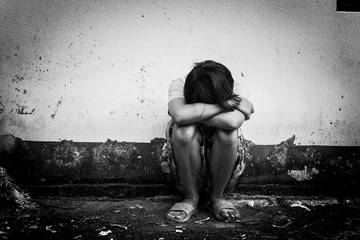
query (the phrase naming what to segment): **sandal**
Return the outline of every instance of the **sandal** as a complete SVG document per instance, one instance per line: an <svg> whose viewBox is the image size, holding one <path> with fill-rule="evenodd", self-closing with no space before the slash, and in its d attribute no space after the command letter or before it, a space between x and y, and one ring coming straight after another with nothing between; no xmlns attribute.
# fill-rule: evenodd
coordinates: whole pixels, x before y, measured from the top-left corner
<svg viewBox="0 0 360 240"><path fill-rule="evenodd" d="M226 209L229 211L227 212L235 212L238 216L239 214L239 212L238 211L231 202L224 199L221 199L216 201L209 207L210 212L212 212L218 220L223 221L236 221L237 219L238 218L233 219L230 217L226 219L220 216L220 211L222 211Z"/></svg>
<svg viewBox="0 0 360 240"><path fill-rule="evenodd" d="M167 218L171 220L179 223L183 223L188 221L193 214L197 212L197 208L193 207L191 204L183 202L179 202L181 203L177 203L168 211ZM169 216L169 213L174 211L177 212L181 212L185 213L185 217L181 219L177 219L173 217Z"/></svg>

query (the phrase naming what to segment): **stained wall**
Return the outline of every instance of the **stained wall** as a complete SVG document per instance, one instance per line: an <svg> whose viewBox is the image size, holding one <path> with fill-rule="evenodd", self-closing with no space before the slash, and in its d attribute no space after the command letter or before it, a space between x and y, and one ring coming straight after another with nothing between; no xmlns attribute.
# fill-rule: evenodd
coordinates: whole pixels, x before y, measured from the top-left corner
<svg viewBox="0 0 360 240"><path fill-rule="evenodd" d="M244 82L249 87L250 99L254 104L256 111L251 120L242 125L245 136L257 144L275 144L295 135L297 144L306 145L360 146L360 37L360 14L336 12L336 0L302 1L290 0L196 1L110 1L106 0L50 1L35 1L1 0L0 7L0 134L11 134L24 140L37 141L56 141L64 139L87 142L97 142L109 139L120 141L148 142L155 137L164 137L164 127L167 121L167 88L172 79L186 75L194 62L211 59L221 62L230 69L234 77Z"/></svg>

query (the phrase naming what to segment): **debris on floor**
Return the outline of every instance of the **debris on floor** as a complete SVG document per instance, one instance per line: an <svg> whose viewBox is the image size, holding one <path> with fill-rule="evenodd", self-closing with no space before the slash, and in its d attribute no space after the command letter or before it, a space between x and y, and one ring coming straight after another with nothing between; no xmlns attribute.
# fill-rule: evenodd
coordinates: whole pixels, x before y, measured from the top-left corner
<svg viewBox="0 0 360 240"><path fill-rule="evenodd" d="M122 229L128 230L128 227L123 225L117 224L111 224L110 222L110 226L115 227L124 228Z"/></svg>
<svg viewBox="0 0 360 240"><path fill-rule="evenodd" d="M108 231L103 231L99 232L99 235L102 236L106 236L111 233L113 232L110 230L106 230Z"/></svg>
<svg viewBox="0 0 360 240"><path fill-rule="evenodd" d="M195 221L195 223L200 224L202 224L206 221L210 220L210 217L205 218L200 220Z"/></svg>
<svg viewBox="0 0 360 240"><path fill-rule="evenodd" d="M301 202L302 201L297 201L295 202L289 206L292 207L299 207L304 209L308 211L311 211L308 207L303 205Z"/></svg>
<svg viewBox="0 0 360 240"><path fill-rule="evenodd" d="M176 200L169 197L169 201L150 199L137 199L99 200L92 198L40 198L35 200L40 203L38 210L24 213L18 212L8 212L0 208L0 239L69 239L80 240L85 239L89 240L102 239L152 239L161 240L184 239L205 239L209 240L234 239L248 240L267 239L292 239L296 240L305 239L342 239L347 240L360 239L360 202L352 199L343 201L339 204L310 205L311 199L297 198L286 199L283 195L287 204L272 204L261 208L259 203L261 199L251 198L254 203L254 207L247 204L236 205L241 215L241 219L229 222L218 221L207 209L200 209L188 222L180 224L167 219L166 214ZM309 211L301 206L307 206L311 211ZM241 200L234 199L233 203ZM136 209L130 209L132 205Z"/></svg>

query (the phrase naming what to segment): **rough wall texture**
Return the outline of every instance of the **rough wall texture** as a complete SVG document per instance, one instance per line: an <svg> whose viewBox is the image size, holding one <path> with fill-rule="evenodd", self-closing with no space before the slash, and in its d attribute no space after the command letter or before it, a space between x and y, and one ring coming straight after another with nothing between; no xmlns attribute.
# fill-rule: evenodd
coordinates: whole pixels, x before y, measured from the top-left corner
<svg viewBox="0 0 360 240"><path fill-rule="evenodd" d="M143 160L141 156L146 156L146 153L141 153L138 148L134 143L122 142L113 141L109 140L103 143L76 143L64 140L60 142L35 142L23 141L10 135L0 136L1 147L0 152L1 156L0 165L6 167L12 176L20 182L37 183L52 183L99 182L134 182L138 183L145 182L155 182L162 178L161 172L157 165L149 159Z"/></svg>
<svg viewBox="0 0 360 240"><path fill-rule="evenodd" d="M335 12L335 0L306 1L288 0L263 1L259 0L225 1L110 1L106 0L90 1L41 1L2 0L0 7L0 134L11 134L25 140L36 141L58 141L62 139L71 139L76 142L99 142L109 139L132 142L148 142L155 137L163 137L167 118L167 88L173 78L184 76L190 69L193 62L210 59L224 63L232 72L234 77L245 82L250 90L250 99L255 103L256 115L242 127L246 137L258 144L276 144L294 134L296 144L308 145L359 146L360 118L358 101L360 97L360 14Z"/></svg>
<svg viewBox="0 0 360 240"><path fill-rule="evenodd" d="M161 170L160 161L161 152L165 139L159 138L153 139L151 143L142 145L126 142L118 142L109 140L103 143L78 143L70 141L52 142L37 142L23 141L10 135L0 136L0 166L6 168L10 176L14 178L18 183L36 185L90 183L112 183L161 184L170 185ZM247 141L246 166L243 176L240 180L240 184L245 185L281 184L322 186L329 189L353 188L360 185L360 149L355 147L341 147L337 149L325 147L299 147L294 144L295 135L293 137L276 145L254 145L251 141Z"/></svg>

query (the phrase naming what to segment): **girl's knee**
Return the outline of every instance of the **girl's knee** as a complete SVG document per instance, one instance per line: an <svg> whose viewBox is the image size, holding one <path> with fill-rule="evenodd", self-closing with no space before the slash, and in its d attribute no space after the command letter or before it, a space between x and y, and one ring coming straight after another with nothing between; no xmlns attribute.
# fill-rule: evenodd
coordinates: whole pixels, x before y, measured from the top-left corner
<svg viewBox="0 0 360 240"><path fill-rule="evenodd" d="M173 129L172 132L172 141L175 141L184 144L192 143L194 140L198 140L200 136L200 134L195 124L192 125L180 126L176 124L175 124Z"/></svg>
<svg viewBox="0 0 360 240"><path fill-rule="evenodd" d="M233 130L231 130L217 129L214 135L215 139L223 144L228 145L237 145L238 143L238 136L237 129Z"/></svg>

